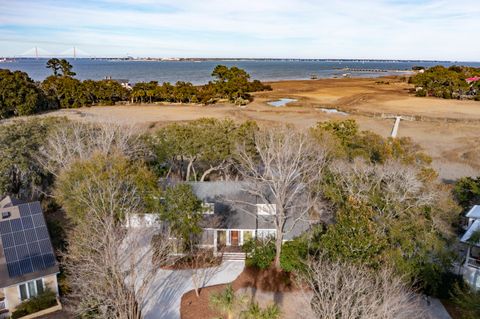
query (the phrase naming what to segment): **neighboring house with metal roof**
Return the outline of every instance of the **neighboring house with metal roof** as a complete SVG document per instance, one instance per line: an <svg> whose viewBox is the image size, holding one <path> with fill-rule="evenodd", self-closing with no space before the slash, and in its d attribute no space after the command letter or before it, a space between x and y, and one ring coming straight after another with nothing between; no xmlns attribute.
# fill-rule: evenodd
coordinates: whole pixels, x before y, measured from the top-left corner
<svg viewBox="0 0 480 319"><path fill-rule="evenodd" d="M461 237L460 241L467 245L467 251L465 261L462 267L462 271L464 278L470 285L476 289L480 289L480 205L474 205L465 216L467 218L466 233Z"/></svg>
<svg viewBox="0 0 480 319"><path fill-rule="evenodd" d="M245 190L245 186L242 182L234 181L217 181L215 182L197 182L191 183L192 189L196 196L204 202L205 210L202 225L203 231L201 241L201 246L213 248L215 252L222 251L237 251L248 239L255 238L266 238L270 236L275 237L276 233L275 221L276 208L274 204L260 202L258 198L250 194ZM286 222L285 229L292 230L285 234L284 239L290 240L302 234L310 228L310 221L304 219L294 222L294 218L288 218Z"/></svg>
<svg viewBox="0 0 480 319"><path fill-rule="evenodd" d="M26 203L7 196L0 203L0 314L9 314L22 302L41 293L48 288L58 294L57 276L59 270L40 203L38 201Z"/></svg>

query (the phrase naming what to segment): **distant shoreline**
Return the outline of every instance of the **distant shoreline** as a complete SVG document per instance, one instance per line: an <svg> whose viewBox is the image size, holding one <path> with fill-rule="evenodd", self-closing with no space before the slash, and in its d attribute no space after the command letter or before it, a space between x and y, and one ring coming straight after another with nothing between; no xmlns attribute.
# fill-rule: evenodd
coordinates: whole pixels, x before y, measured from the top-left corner
<svg viewBox="0 0 480 319"><path fill-rule="evenodd" d="M107 60L130 61L141 61L164 62L179 62L186 61L190 62L217 61L230 61L228 62L237 61L275 61L318 62L361 62L390 63L449 63L480 63L480 61L441 60L394 59L339 59L317 58L224 58L220 57L216 58L202 58L190 57L186 58L166 57L93 57L95 56L87 57L80 57L66 56L67 59L90 60ZM52 57L32 57L10 56L0 56L0 59L29 60L46 60Z"/></svg>

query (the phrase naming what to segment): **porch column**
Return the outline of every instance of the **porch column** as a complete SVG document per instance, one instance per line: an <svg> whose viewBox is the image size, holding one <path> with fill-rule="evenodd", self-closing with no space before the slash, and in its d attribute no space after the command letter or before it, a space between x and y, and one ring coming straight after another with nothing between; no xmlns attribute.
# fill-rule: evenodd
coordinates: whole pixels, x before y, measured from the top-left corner
<svg viewBox="0 0 480 319"><path fill-rule="evenodd" d="M217 253L217 230L214 230L213 242L214 250L214 255L218 254Z"/></svg>

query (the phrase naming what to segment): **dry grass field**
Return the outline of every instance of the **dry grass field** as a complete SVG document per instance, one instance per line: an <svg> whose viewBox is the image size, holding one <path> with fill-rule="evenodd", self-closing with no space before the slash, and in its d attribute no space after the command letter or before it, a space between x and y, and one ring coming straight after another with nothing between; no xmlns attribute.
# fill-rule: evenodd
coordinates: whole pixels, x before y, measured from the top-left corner
<svg viewBox="0 0 480 319"><path fill-rule="evenodd" d="M472 101L445 100L432 98L417 98L409 93L411 86L396 77L370 79L328 79L301 81L286 81L270 83L274 91L257 93L253 102L244 107L240 107L228 104L219 104L211 106L189 105L134 105L84 108L71 110L58 110L47 115L66 116L73 119L92 121L107 121L141 125L151 128L175 121L188 121L204 117L224 118L228 117L238 121L254 120L263 125L274 125L280 123L288 123L299 128L309 128L321 120L353 118L358 122L361 128L373 131L383 136L389 136L394 120L382 118L380 114L417 116L417 121L402 121L400 125L399 136L409 136L425 150L433 159L433 166L437 169L444 180L452 180L465 175L478 175L480 170L480 103ZM283 107L271 107L266 102L279 98L292 98L298 100ZM335 108L350 114L342 115L325 113L321 108Z"/></svg>

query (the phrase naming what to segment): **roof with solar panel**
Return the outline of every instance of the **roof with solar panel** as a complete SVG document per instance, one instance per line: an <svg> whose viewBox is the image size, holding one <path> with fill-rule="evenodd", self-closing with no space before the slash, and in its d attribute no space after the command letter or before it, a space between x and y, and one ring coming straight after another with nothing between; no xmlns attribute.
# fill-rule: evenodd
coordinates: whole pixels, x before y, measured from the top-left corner
<svg viewBox="0 0 480 319"><path fill-rule="evenodd" d="M17 283L52 274L59 272L58 268L44 216L39 201L27 203L7 196L0 203L0 283L0 287L6 287Z"/></svg>

